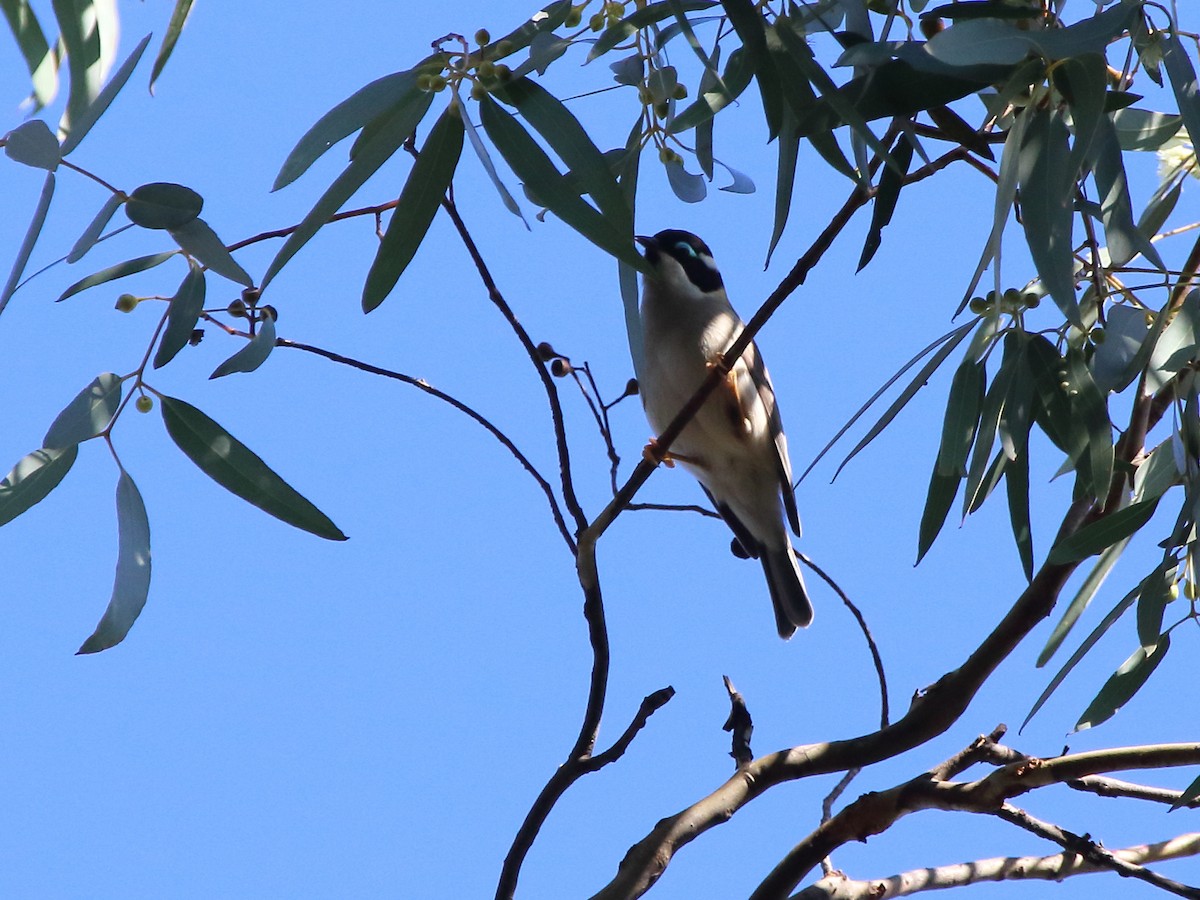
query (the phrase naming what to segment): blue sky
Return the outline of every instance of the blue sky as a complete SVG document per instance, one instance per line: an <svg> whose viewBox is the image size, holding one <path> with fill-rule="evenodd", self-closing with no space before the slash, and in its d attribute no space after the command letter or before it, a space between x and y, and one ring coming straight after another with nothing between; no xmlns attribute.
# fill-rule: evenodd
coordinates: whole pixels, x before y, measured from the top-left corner
<svg viewBox="0 0 1200 900"><path fill-rule="evenodd" d="M322 509L352 538L336 545L290 528L232 497L199 473L166 438L159 415L125 414L114 439L148 506L155 559L149 603L127 640L111 652L74 657L108 601L116 548L114 461L97 441L85 446L69 478L45 502L0 531L6 626L0 633L0 705L5 723L0 893L13 897L489 897L509 842L535 795L573 744L591 663L573 566L532 480L473 422L411 388L283 349L255 374L206 379L240 344L214 331L154 377L153 386L206 410ZM599 548L614 663L601 747L620 734L644 695L670 683L678 691L618 763L576 784L551 816L522 873L521 897L585 896L605 884L627 848L659 820L715 789L731 772L722 674L743 692L754 716L756 753L871 731L878 717L876 683L859 633L835 596L811 578L817 623L787 644L776 638L759 566L732 558L724 525L691 514L627 512ZM148 61L72 159L127 190L147 181L181 181L205 196L205 218L227 242L297 222L345 162L341 145L287 190L267 193L283 158L311 122L362 84L423 57L432 39L485 26L498 35L533 11L509 1L421 5L419 17L393 3L264 5L199 5L152 99L147 95ZM837 579L866 614L887 665L895 717L913 693L956 665L1000 617L1024 583L999 496L959 530L949 525L923 565L913 569L917 525L940 428L947 370L833 484L827 460L798 489L806 552ZM781 399L796 469L802 469L854 410L914 351L945 330L987 234L992 187L964 166L906 191L874 263L853 274L868 220L862 212L759 338ZM375 248L369 220L327 227L269 286L281 335L425 379L491 417L551 477L555 454L545 400L528 361L491 304L446 218L440 214L415 261L384 306L364 318L358 296ZM0 372L6 410L0 457L13 462L35 447L57 411L99 372L133 370L149 342L157 316L113 310L118 292L171 293L184 271L176 265L53 304L65 285L109 263L166 248L154 235L129 232L20 290L0 321ZM617 396L631 374L613 262L550 216L527 232L503 207L468 150L455 181L457 201L503 293L533 337L590 366L606 398ZM711 244L735 303L747 318L840 205L851 186L803 149L791 226L769 271L762 270L773 205L774 154L751 96L717 123L716 155L758 182L753 196L712 191L703 205L679 203L651 156L645 158L637 229L688 228ZM1033 754L1196 738L1187 708L1189 633L1135 702L1102 728L1066 737L1079 712L1137 641L1132 621L1116 627L1012 746ZM775 789L680 853L652 897L742 896L817 820L829 777ZM840 850L833 862L856 878L998 855L1055 852L1000 821L923 812L869 843ZM863 773L849 793L885 788L927 769L1003 721L1016 728L1050 675L1032 667L1049 622L997 672L955 728L927 746ZM1057 791L1028 800L1030 812L1118 847L1193 830L1195 813L1143 809ZM582 399L561 381L581 502L592 516L607 502L607 460ZM105 194L66 171L31 270L64 255ZM41 185L36 171L0 165L0 248L11 259ZM1046 446L1034 475L1034 538L1040 560L1070 489ZM619 91L572 105L603 149L624 142L633 102ZM627 474L650 433L635 400L613 410L614 437ZM1082 625L1089 629L1156 559L1153 546L1124 560ZM544 83L560 96L609 84L603 61L581 69L565 58ZM656 472L638 499L690 503L702 495L683 470ZM122 54L167 19L163 5L123 4ZM1151 896L1150 888L1096 875L1065 884L1057 896ZM10 46L0 57L9 129L20 122L24 72ZM355 199L369 204L395 196L409 168L394 160ZM1004 283L1020 286L1033 274L1010 232ZM258 278L278 245L267 241L237 255ZM983 886L973 896L1042 897L1043 885ZM1150 156L1130 170L1139 204L1156 185ZM1195 773L1173 772L1146 780L1181 788ZM1195 883L1194 861L1161 869ZM214 281L209 306L239 290Z"/></svg>

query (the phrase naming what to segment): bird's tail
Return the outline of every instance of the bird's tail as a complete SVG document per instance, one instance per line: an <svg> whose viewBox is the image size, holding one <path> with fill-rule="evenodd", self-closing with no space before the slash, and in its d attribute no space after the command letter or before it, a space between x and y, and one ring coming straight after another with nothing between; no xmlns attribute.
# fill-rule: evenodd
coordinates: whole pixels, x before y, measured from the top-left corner
<svg viewBox="0 0 1200 900"><path fill-rule="evenodd" d="M776 618L778 633L784 639L790 638L798 627L803 629L812 623L814 612L798 563L790 545L786 544L782 548L775 550L764 548L761 557Z"/></svg>

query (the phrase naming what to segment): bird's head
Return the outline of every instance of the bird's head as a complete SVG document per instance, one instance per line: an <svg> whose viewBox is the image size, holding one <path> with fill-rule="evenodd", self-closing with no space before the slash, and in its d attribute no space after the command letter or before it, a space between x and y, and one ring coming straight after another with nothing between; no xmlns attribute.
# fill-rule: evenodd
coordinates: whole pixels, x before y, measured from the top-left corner
<svg viewBox="0 0 1200 900"><path fill-rule="evenodd" d="M638 236L634 239L643 247L643 254L654 274L645 276L649 282L655 282L676 293L685 293L696 291L702 294L712 294L723 290L723 282L708 246L696 235L681 230L666 229L651 237Z"/></svg>

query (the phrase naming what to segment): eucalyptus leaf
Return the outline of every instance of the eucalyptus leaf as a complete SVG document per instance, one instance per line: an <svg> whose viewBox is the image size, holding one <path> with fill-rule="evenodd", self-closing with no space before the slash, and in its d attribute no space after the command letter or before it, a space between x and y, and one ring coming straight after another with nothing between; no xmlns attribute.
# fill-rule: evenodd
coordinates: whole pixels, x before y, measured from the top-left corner
<svg viewBox="0 0 1200 900"><path fill-rule="evenodd" d="M1048 556L1047 563L1051 565L1062 565L1076 562L1102 552L1117 543L1133 535L1145 525L1153 515L1158 505L1158 498L1132 503L1126 507L1106 515L1102 518L1087 525L1056 543Z"/></svg>
<svg viewBox="0 0 1200 900"><path fill-rule="evenodd" d="M151 34L147 34L138 44L95 97L80 114L71 118L62 146L62 152L64 156L73 151L107 109L133 73L151 38Z"/></svg>
<svg viewBox="0 0 1200 900"><path fill-rule="evenodd" d="M1029 487L1029 457L1027 452L1022 452L1014 458L1011 458L1005 468L1005 482L1010 521L1022 568L1028 582L1032 580L1034 568L1034 552L1030 516Z"/></svg>
<svg viewBox="0 0 1200 900"><path fill-rule="evenodd" d="M171 56L189 17L193 6L193 0L176 0L167 28L152 67L149 83L149 90L153 95L155 85Z"/></svg>
<svg viewBox="0 0 1200 900"><path fill-rule="evenodd" d="M272 186L271 191L279 190L297 179L330 148L371 121L403 111L427 108L431 99L430 95L419 90L416 84L417 70L412 69L381 77L368 84L324 114L302 137L286 158Z"/></svg>
<svg viewBox="0 0 1200 900"><path fill-rule="evenodd" d="M1035 664L1039 668L1045 665L1058 649L1072 629L1080 616L1087 609L1132 538L1131 536L1118 541L1103 551L1066 608L1061 618L1052 631Z"/></svg>
<svg viewBox="0 0 1200 900"><path fill-rule="evenodd" d="M1175 114L1169 114L1132 107L1127 107L1111 113L1111 118L1121 149L1125 151L1156 151L1177 134L1182 123L1182 117Z"/></svg>
<svg viewBox="0 0 1200 900"><path fill-rule="evenodd" d="M122 469L115 494L118 517L119 550L111 599L97 627L78 650L76 654L91 654L108 649L123 641L144 607L148 596L151 573L150 531L147 513L139 491L130 476Z"/></svg>
<svg viewBox="0 0 1200 900"><path fill-rule="evenodd" d="M160 368L170 362L189 341L203 309L206 292L204 271L194 264L189 264L189 269L175 295L170 299L167 324L153 360L154 369Z"/></svg>
<svg viewBox="0 0 1200 900"><path fill-rule="evenodd" d="M480 101L482 123L489 137L518 177L560 218L583 236L614 256L640 271L644 271L646 264L619 227L586 202L571 188L543 150L514 117L505 111L490 97L486 96Z"/></svg>
<svg viewBox="0 0 1200 900"><path fill-rule="evenodd" d="M354 193L390 158L397 152L418 126L432 103L433 93L417 91L403 95L403 99L371 122L355 144L356 150L350 163L323 193L314 206L284 242L264 274L260 287L264 289L283 267L331 218Z"/></svg>
<svg viewBox="0 0 1200 900"><path fill-rule="evenodd" d="M1137 693L1165 656L1170 646L1169 636L1164 634L1150 652L1144 647L1137 648L1106 682L1075 725L1074 731L1081 731L1098 725L1109 719Z"/></svg>
<svg viewBox="0 0 1200 900"><path fill-rule="evenodd" d="M28 454L20 460L0 483L0 526L6 524L42 500L61 482L76 460L78 451L78 444L73 444L61 449L40 449Z"/></svg>
<svg viewBox="0 0 1200 900"><path fill-rule="evenodd" d="M682 161L671 161L664 164L665 169L671 189L680 200L687 203L697 203L703 201L708 193L703 176L686 172Z"/></svg>
<svg viewBox="0 0 1200 900"><path fill-rule="evenodd" d="M491 156L479 134L476 126L470 117L467 106L460 104L460 113L464 121L465 133L471 146L500 197L503 204L508 211L519 218L529 231L530 227L515 199L497 171Z"/></svg>
<svg viewBox="0 0 1200 900"><path fill-rule="evenodd" d="M34 114L53 101L58 89L58 55L51 52L49 43L34 11L27 0L6 0L0 7L7 19L10 28L25 61L32 83L31 100Z"/></svg>
<svg viewBox="0 0 1200 900"><path fill-rule="evenodd" d="M366 279L361 301L364 312L370 312L379 306L391 291L421 245L446 194L458 164L464 141L465 125L459 112L460 104L454 101L442 114L431 130L401 192Z"/></svg>
<svg viewBox="0 0 1200 900"><path fill-rule="evenodd" d="M1174 93L1183 122L1193 141L1200 140L1200 91L1197 82L1197 77L1191 61L1176 32L1172 29L1162 41L1163 62Z"/></svg>
<svg viewBox="0 0 1200 900"><path fill-rule="evenodd" d="M966 475L966 462L976 434L986 390L986 370L984 361L977 362L968 358L963 361L955 372L948 395L935 471L941 475L962 477Z"/></svg>
<svg viewBox="0 0 1200 900"><path fill-rule="evenodd" d="M73 264L83 257L98 241L105 227L115 213L125 201L125 195L119 192L110 195L96 215L75 243L65 259L68 264Z"/></svg>
<svg viewBox="0 0 1200 900"><path fill-rule="evenodd" d="M1077 172L1068 143L1068 131L1059 114L1044 108L1025 112L1032 117L1020 149L1019 176L1022 219L1027 243L1041 279L1055 303L1069 322L1082 330L1086 330L1075 295L1074 275L1073 210L1074 185Z"/></svg>
<svg viewBox="0 0 1200 900"><path fill-rule="evenodd" d="M221 239L203 219L198 217L177 228L172 228L169 232L181 249L212 271L246 287L253 287L253 279L236 261Z"/></svg>
<svg viewBox="0 0 1200 900"><path fill-rule="evenodd" d="M263 364L276 345L276 329L274 320L269 314L259 319L257 332L243 347L219 365L209 377L213 379L234 373L246 373L254 371Z"/></svg>
<svg viewBox="0 0 1200 900"><path fill-rule="evenodd" d="M207 475L235 495L288 524L330 540L346 540L345 536L329 518L289 485L248 448L200 410L181 400L162 395L160 402L163 419L169 435L179 448Z"/></svg>
<svg viewBox="0 0 1200 900"><path fill-rule="evenodd" d="M21 245L18 250L8 277L0 293L0 314L4 310L20 283L20 279L44 224L55 189L56 179L55 173L47 172L40 195Z"/></svg>
<svg viewBox="0 0 1200 900"><path fill-rule="evenodd" d="M932 474L919 528L916 564L920 563L929 550L943 526L950 509L953 505L961 479L960 475L943 475L935 468Z"/></svg>
<svg viewBox="0 0 1200 900"><path fill-rule="evenodd" d="M1019 730L1023 729L1075 667L1109 629L1129 608L1152 576L1153 572L1124 596L1087 637L1054 676L1035 702L1023 721Z"/></svg>
<svg viewBox="0 0 1200 900"><path fill-rule="evenodd" d="M52 172L56 170L61 160L62 152L57 138L46 123L40 119L34 119L23 123L5 135L4 153L7 157L18 163Z"/></svg>
<svg viewBox="0 0 1200 900"><path fill-rule="evenodd" d="M130 194L126 203L126 214L133 223L145 228L162 230L177 229L196 219L202 211L204 200L198 193L180 184L159 182L140 185Z"/></svg>
<svg viewBox="0 0 1200 900"><path fill-rule="evenodd" d="M60 302L89 288L153 268L177 255L179 251L167 251L125 261L103 269L76 282L69 287L58 297L56 302Z"/></svg>
<svg viewBox="0 0 1200 900"><path fill-rule="evenodd" d="M43 440L43 449L65 449L97 436L109 425L119 406L122 395L122 379L113 373L102 373L81 391L59 414L52 423Z"/></svg>

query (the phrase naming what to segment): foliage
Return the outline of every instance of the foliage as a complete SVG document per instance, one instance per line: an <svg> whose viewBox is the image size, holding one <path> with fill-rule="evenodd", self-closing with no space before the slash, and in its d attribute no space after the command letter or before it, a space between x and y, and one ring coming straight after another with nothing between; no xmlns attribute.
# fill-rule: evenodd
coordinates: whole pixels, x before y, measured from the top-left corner
<svg viewBox="0 0 1200 900"><path fill-rule="evenodd" d="M765 320L797 286L856 209L874 205L859 267L870 265L906 187L956 165L972 166L996 185L990 233L956 312L972 316L918 353L853 416L839 439L894 385L900 390L846 456L846 463L889 426L932 375L959 351L917 541L917 561L927 554L956 504L963 518L979 510L1003 484L1014 544L1030 586L982 652L988 665L948 674L956 699L936 714L918 704L903 719L921 740L939 732L1040 617L1049 614L1072 571L1086 562L1091 570L1064 609L1039 661L1050 662L1130 542L1156 542L1163 552L1058 671L1029 715L1033 715L1106 630L1132 609L1139 643L1081 714L1077 729L1100 725L1133 697L1168 653L1172 634L1196 617L1200 456L1200 290L1194 288L1200 242L1179 269L1169 267L1158 246L1179 227L1174 208L1197 161L1187 135L1200 133L1200 102L1192 40L1159 4L1137 0L1071 5L983 0L925 8L924 2L665 0L630 4L556 1L501 38L446 36L426 58L365 86L319 118L283 162L273 189L289 187L331 148L354 135L348 163L293 228L259 278L246 271L232 253L258 238L228 246L200 216L204 198L184 185L151 182L124 192L72 163L71 155L130 79L151 39L148 34L111 73L104 68L116 22L84 30L100 3L54 4L59 39L52 41L24 1L2 4L31 75L33 111L52 101L66 60L67 109L57 126L35 117L9 130L2 143L10 162L45 171L42 193L0 298L0 311L18 288L65 168L92 178L112 192L64 258L71 264L129 227L161 232L168 250L105 268L75 282L59 299L179 260L186 270L168 295L142 362L125 375L101 374L64 408L39 447L19 461L0 486L0 524L42 500L68 474L81 442L108 437L131 402L161 405L166 431L187 457L222 486L287 523L334 541L345 537L333 522L205 413L152 387L147 378L185 349L205 321L247 340L211 377L254 371L279 344L273 309L259 302L273 279L321 229L344 217L391 214L361 292L365 313L383 304L419 251L439 208L459 222L450 189L465 143L489 176L505 209L528 222L509 184L515 176L529 202L553 214L616 260L635 369L641 358L635 274L644 264L633 243L639 170L649 151L682 201L700 202L722 169L726 192L753 191L754 182L713 155L721 112L753 89L778 156L770 258L790 223L799 144L808 140L850 192L845 210L782 283L726 357L735 360ZM589 712L573 754L531 812L501 880L500 895L511 894L523 856L554 801L577 778L617 758L667 695L649 697L625 736L604 753L593 754L608 661L593 547L654 466L647 461L618 489L608 510L590 520L576 504L565 463L558 492L520 456L543 488L563 537L578 557L596 658ZM146 601L150 584L149 522L139 492L118 458L119 557L112 600L82 652L101 651L123 640ZM552 67L579 58L604 61L630 100L631 126L623 145L602 150L551 86ZM668 819L631 852L605 896L635 896L648 889L672 853L717 821L715 817L683 827ZM1061 530L1047 548L1035 544L1030 524L1030 460L1052 452L1075 487ZM884 756L872 743L814 762L746 761L762 792L779 781L867 764ZM343 207L383 163L405 152L415 159L397 200L360 211ZM1137 210L1125 176L1127 153L1175 151L1158 192ZM764 882L761 896L784 896L828 850L819 832ZM1037 269L1021 283L1000 264L1003 235L1016 223ZM150 84L163 72L192 8L178 0L151 71ZM216 276L245 289L229 309L205 309L206 284ZM1136 89L1147 80L1171 88L1174 110L1149 109ZM575 372L566 360L513 327L533 359ZM879 733L891 756L910 746L887 721ZM555 392L542 367L560 444L565 440ZM688 415L687 408L658 442L664 452ZM969 122L964 98L983 101L983 119ZM121 210L130 223L109 230Z"/></svg>

